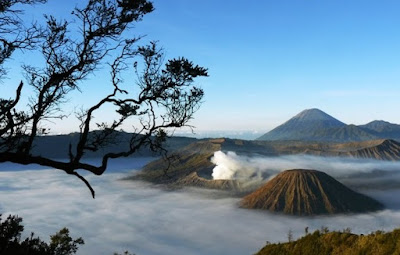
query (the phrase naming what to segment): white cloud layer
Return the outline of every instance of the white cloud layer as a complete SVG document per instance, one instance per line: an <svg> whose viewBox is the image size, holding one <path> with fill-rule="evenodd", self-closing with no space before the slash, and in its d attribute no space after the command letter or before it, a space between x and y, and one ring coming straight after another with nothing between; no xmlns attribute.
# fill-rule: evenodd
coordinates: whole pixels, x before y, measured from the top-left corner
<svg viewBox="0 0 400 255"><path fill-rule="evenodd" d="M17 214L23 218L27 236L32 230L44 239L65 226L69 228L73 237L83 236L86 244L81 247L78 254L110 254L127 250L138 255L172 254L176 255L205 254L253 254L267 242L287 241L287 233L291 229L295 237L301 236L308 225L311 230L326 226L332 229L343 229L349 227L356 233L367 233L378 229L389 230L399 226L400 218L400 204L397 200L400 194L400 189L374 191L368 190L369 194L384 202L390 209L376 213L305 218L289 217L264 212L236 208L239 199L215 195L215 191L192 189L177 192L167 191L145 183L119 180L131 169L137 169L150 159L116 161L111 167L110 172L101 177L87 176L97 192L97 199L91 199L89 191L80 181L57 170L40 170L40 167L25 167L5 163L0 165L0 211L4 214Z"/></svg>
<svg viewBox="0 0 400 255"><path fill-rule="evenodd" d="M239 155L234 152L228 152L216 151L211 160L215 165L212 175L214 179L237 179L246 180L259 179L260 177L269 178L282 171L290 169L312 169L322 171L352 186L362 186L362 188L370 186L374 188L385 186L391 188L394 186L400 187L400 162L348 158L328 157L321 157L305 155L293 155L276 157L252 156ZM389 181L392 184L388 185Z"/></svg>

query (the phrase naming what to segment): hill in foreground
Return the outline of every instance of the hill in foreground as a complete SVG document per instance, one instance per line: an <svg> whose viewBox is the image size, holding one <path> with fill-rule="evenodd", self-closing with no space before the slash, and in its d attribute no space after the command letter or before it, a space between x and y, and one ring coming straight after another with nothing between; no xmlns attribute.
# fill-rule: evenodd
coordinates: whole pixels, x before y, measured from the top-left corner
<svg viewBox="0 0 400 255"><path fill-rule="evenodd" d="M396 229L391 232L386 233L382 231L377 231L367 235L361 235L353 234L349 231L337 232L339 231L330 232L326 229L320 231L318 230L311 234L307 234L303 237L295 241L291 241L286 243L272 244L268 244L259 251L256 255L311 255L319 254L320 255L348 255L361 254L365 255L400 254L400 247L399 243L400 237L400 229Z"/></svg>
<svg viewBox="0 0 400 255"><path fill-rule="evenodd" d="M309 215L330 214L358 212L374 211L384 208L381 204L373 199L352 190L348 188L330 176L323 172L312 170L295 169L282 172L255 191L242 199L240 207L254 209L261 209L293 215Z"/></svg>

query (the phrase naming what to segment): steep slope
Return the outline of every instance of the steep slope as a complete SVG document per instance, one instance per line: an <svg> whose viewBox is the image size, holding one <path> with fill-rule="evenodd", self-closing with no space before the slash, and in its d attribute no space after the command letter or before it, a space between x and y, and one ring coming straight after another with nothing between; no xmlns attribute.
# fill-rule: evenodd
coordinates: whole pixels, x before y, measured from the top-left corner
<svg viewBox="0 0 400 255"><path fill-rule="evenodd" d="M243 184L236 180L212 180L203 178L198 176L199 175L195 172L192 173L174 182L174 185L183 187L186 186L198 187L210 189L216 189L234 191L238 192L242 192L244 189Z"/></svg>
<svg viewBox="0 0 400 255"><path fill-rule="evenodd" d="M320 171L296 169L284 171L255 191L242 199L241 203L241 207L255 209L263 209L275 212L281 212L294 215L307 215L328 214L371 211L382 209L382 205L378 202L366 196L353 191L348 188L330 176Z"/></svg>
<svg viewBox="0 0 400 255"><path fill-rule="evenodd" d="M328 145L324 147L320 147L303 145L298 147L296 152L301 153L299 148L304 148L303 154L319 156L349 157L354 158L383 160L396 161L400 160L400 143L396 141L388 139L380 139L376 140L357 142L344 143Z"/></svg>
<svg viewBox="0 0 400 255"><path fill-rule="evenodd" d="M336 119L329 115L318 109L309 109L301 112L283 124L274 129L260 137L256 140L300 140L311 139L313 138L313 134L320 130L344 127L345 124Z"/></svg>
<svg viewBox="0 0 400 255"><path fill-rule="evenodd" d="M393 140L386 139L388 140L382 140L382 142L375 146L363 148L345 153L349 156L357 158L370 158L382 160L390 160L394 161L396 160L400 160L400 143ZM342 156L346 156L345 154L343 155L339 155Z"/></svg>
<svg viewBox="0 0 400 255"><path fill-rule="evenodd" d="M194 172L201 176L211 176L212 170L214 166L210 160L214 153L216 151L220 150L223 142L225 142L225 139L210 139L212 140L201 141L193 143L174 152L173 152L169 161L165 160L162 158L149 163L143 169L139 174L132 177L132 179L138 179L158 183L172 183Z"/></svg>

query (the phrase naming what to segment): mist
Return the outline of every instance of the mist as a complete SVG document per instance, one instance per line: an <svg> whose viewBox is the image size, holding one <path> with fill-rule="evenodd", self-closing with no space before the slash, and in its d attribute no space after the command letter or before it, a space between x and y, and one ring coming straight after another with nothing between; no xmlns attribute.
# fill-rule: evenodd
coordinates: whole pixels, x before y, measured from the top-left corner
<svg viewBox="0 0 400 255"><path fill-rule="evenodd" d="M293 155L276 157L256 156L249 156L239 155L234 152L227 152L217 151L211 159L215 166L212 173L213 179L238 179L244 181L248 181L262 178L267 180L273 177L280 172L289 169L312 169L322 171L332 176L346 184L355 188L364 189L387 189L400 188L400 162L388 161L365 159L311 156L307 155Z"/></svg>
<svg viewBox="0 0 400 255"><path fill-rule="evenodd" d="M384 203L388 209L374 213L315 217L304 217L284 216L256 210L241 209L236 206L240 199L217 195L218 191L189 188L178 191L167 191L157 186L137 181L122 181L121 178L133 173L151 159L132 159L114 162L104 176L86 175L96 191L96 199L92 199L85 185L75 178L58 170L8 164L1 164L0 181L0 210L4 215L17 214L24 218L25 237L32 231L47 241L49 236L65 226L69 228L73 237L84 237L85 245L80 248L78 254L111 254L127 250L138 255L167 254L253 254L265 245L265 241L274 242L287 241L287 232L292 231L295 239L303 235L305 227L309 227L310 231L325 226L332 230L341 230L348 227L355 233L368 233L379 229L389 231L399 226L395 224L400 221L400 203L396 201L400 194L400 189L369 190L371 196ZM308 166L295 162L293 157L279 159L275 158L268 167L261 167L261 163L265 164L269 160L261 158L246 158L241 164L251 164L257 172L275 166L283 166L272 171L278 172L286 168L296 168ZM328 162L330 169L338 169L341 163L344 167L349 162L336 162ZM366 164L359 172L367 171L366 166L371 163ZM357 177L362 181L368 178ZM367 169L375 169L372 165ZM302 160L306 164L307 159ZM325 159L321 159L321 165Z"/></svg>

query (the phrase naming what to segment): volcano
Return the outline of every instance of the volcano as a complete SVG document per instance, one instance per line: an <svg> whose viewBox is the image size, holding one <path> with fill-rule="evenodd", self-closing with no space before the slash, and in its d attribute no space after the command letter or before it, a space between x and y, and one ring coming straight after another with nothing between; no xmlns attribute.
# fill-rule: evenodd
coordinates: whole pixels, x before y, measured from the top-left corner
<svg viewBox="0 0 400 255"><path fill-rule="evenodd" d="M347 125L340 121L320 110L315 108L311 109L308 109L301 112L284 123L269 132L258 138L258 140L306 140L310 139L320 130L325 130L345 127Z"/></svg>
<svg viewBox="0 0 400 255"><path fill-rule="evenodd" d="M375 200L352 190L348 188L327 174L316 170L295 169L282 172L252 193L244 197L241 202L241 207L253 209L261 209L293 215L301 215L303 216L312 215L346 213L358 213L370 211L375 211L383 208L382 204Z"/></svg>
<svg viewBox="0 0 400 255"><path fill-rule="evenodd" d="M310 109L304 110L281 125L260 137L256 140L275 141L301 141L324 142L332 142L339 143L383 139L396 139L400 138L400 125L393 124L381 121L375 121L365 125L357 126L352 124L348 125L318 109L314 108Z"/></svg>

